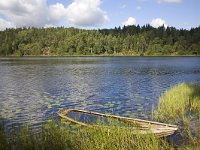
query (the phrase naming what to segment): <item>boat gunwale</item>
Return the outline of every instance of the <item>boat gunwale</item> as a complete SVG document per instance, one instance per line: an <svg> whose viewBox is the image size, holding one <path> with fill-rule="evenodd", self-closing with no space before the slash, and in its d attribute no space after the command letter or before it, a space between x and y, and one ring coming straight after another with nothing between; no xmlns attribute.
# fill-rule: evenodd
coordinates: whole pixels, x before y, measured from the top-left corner
<svg viewBox="0 0 200 150"><path fill-rule="evenodd" d="M154 125L163 126L165 130L168 129L174 131L175 131L179 128L175 125L162 123L160 122L151 121L139 119L137 119L126 117L113 115L100 113L96 112L83 110L77 109L71 109L63 108L65 109L61 109L58 111L58 115L62 118L64 118L70 121L81 125L88 126L99 126L97 125L92 125L83 123L79 121L77 121L74 119L72 119L64 115L70 114L68 113L73 112L78 112L82 113L95 115L99 116L112 118L121 120L126 121L131 121L137 123L137 122L140 123L145 123L149 125Z"/></svg>

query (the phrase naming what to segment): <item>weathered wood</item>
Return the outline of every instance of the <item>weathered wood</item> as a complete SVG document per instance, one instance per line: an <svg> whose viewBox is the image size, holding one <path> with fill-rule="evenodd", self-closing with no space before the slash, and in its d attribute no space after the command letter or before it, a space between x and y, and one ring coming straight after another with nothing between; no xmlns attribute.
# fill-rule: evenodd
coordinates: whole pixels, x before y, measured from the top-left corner
<svg viewBox="0 0 200 150"><path fill-rule="evenodd" d="M93 127L109 127L107 126L92 125L77 121L67 116L70 112L78 112L80 113L87 114L109 118L118 119L116 120L122 121L126 123L131 123L129 124L135 125L135 129L134 127L131 129L136 130L137 130L137 133L144 134L152 133L159 137L164 137L172 134L178 129L176 125L167 124L153 121L149 121L140 119L136 119L125 117L112 115L108 114L104 114L96 112L82 110L76 109L60 109L62 110L58 111L58 115L62 118L68 120L68 121L82 126Z"/></svg>

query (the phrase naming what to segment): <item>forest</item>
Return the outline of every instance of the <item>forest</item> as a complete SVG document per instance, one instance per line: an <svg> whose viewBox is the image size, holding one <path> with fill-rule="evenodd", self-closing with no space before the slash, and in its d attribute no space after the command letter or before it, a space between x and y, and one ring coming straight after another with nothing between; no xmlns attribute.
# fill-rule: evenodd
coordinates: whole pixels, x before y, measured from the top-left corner
<svg viewBox="0 0 200 150"><path fill-rule="evenodd" d="M105 55L140 56L163 55L200 55L200 26L189 30L183 29L177 29L173 27L166 27L162 26L155 28L148 24L143 26L136 25L120 27L116 27L112 29L97 29L95 30L71 28L60 27L48 28L35 28L33 27L25 28L7 29L3 31L0 31L0 56L56 56L79 55Z"/></svg>

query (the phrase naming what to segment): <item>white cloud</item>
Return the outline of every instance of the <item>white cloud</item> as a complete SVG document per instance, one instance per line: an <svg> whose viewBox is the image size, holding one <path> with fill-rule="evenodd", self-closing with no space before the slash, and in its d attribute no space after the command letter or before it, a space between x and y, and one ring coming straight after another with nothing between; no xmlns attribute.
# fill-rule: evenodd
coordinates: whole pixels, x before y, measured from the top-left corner
<svg viewBox="0 0 200 150"><path fill-rule="evenodd" d="M1 18L0 19L0 31L5 30L7 28L15 28L15 25L11 22L5 20Z"/></svg>
<svg viewBox="0 0 200 150"><path fill-rule="evenodd" d="M2 0L0 2L0 13L13 22L17 27L22 26L33 26L40 27L44 25L47 21L47 16L46 18L47 12L46 14L48 7L47 9L46 0Z"/></svg>
<svg viewBox="0 0 200 150"><path fill-rule="evenodd" d="M158 3L181 3L183 1L181 0L158 0Z"/></svg>
<svg viewBox="0 0 200 150"><path fill-rule="evenodd" d="M50 5L49 8L49 17L50 21L54 22L58 22L59 21L65 17L67 11L63 4L59 3L55 3L57 4Z"/></svg>
<svg viewBox="0 0 200 150"><path fill-rule="evenodd" d="M101 0L73 0L73 1L70 5L65 7L62 3L58 3L50 5L48 5L47 0L0 0L0 15L7 19L4 21L4 25L8 24L9 20L14 26L19 27L28 27L30 26L35 27L39 27L58 26L60 22L64 23L64 21L69 24L75 26L79 26L83 27L88 26L102 25L104 23L108 21L108 17L104 11L100 8Z"/></svg>
<svg viewBox="0 0 200 150"><path fill-rule="evenodd" d="M74 2L67 7L67 21L71 24L77 26L94 26L103 24L107 22L108 21L108 17L104 11L102 9L101 11L100 5L101 1L99 0L74 0Z"/></svg>
<svg viewBox="0 0 200 150"><path fill-rule="evenodd" d="M58 27L57 25L53 24L46 24L45 23L44 28L47 28Z"/></svg>
<svg viewBox="0 0 200 150"><path fill-rule="evenodd" d="M136 19L132 17L129 17L128 20L123 22L122 25L127 26L131 25L135 25L136 23Z"/></svg>
<svg viewBox="0 0 200 150"><path fill-rule="evenodd" d="M150 24L152 26L156 28L157 28L164 25L165 28L168 26L165 20L164 20L160 18L155 18L157 19L153 19Z"/></svg>

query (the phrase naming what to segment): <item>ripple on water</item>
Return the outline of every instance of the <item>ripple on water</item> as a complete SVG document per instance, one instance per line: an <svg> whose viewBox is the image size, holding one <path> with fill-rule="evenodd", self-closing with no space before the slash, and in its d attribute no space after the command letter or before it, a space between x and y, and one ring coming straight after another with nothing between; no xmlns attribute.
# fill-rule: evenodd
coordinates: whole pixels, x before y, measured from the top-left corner
<svg viewBox="0 0 200 150"><path fill-rule="evenodd" d="M181 82L200 82L200 61L199 57L175 57L171 58L165 57L111 57L88 57L46 58L33 58L4 59L0 58L0 115L5 121L6 126L11 130L14 127L18 127L23 124L31 124L33 128L37 130L47 119L57 117L56 112L62 108L75 108L113 114L130 117L136 117L146 119L151 119L151 115L152 107L157 105L158 99L162 92L172 86Z"/></svg>

